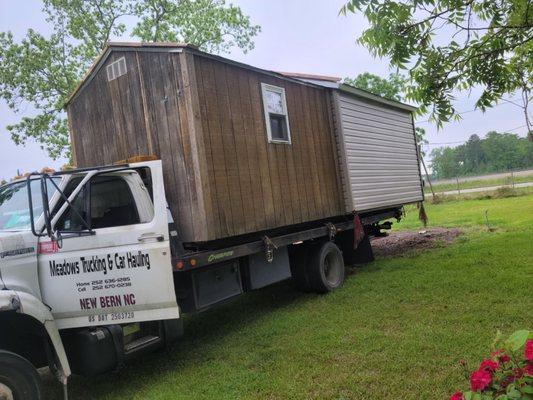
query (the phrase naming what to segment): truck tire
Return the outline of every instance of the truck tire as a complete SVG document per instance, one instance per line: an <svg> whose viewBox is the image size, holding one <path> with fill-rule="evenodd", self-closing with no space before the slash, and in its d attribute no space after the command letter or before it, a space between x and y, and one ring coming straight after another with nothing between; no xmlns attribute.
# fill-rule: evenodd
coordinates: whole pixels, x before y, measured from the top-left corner
<svg viewBox="0 0 533 400"><path fill-rule="evenodd" d="M26 359L14 353L2 350L0 350L0 399L13 400L42 400L41 382L37 371L33 365Z"/></svg>
<svg viewBox="0 0 533 400"><path fill-rule="evenodd" d="M335 243L330 241L324 241L316 244L312 250L308 263L307 272L310 284L313 290L318 293L328 293L343 285L345 277L345 268L342 253Z"/></svg>

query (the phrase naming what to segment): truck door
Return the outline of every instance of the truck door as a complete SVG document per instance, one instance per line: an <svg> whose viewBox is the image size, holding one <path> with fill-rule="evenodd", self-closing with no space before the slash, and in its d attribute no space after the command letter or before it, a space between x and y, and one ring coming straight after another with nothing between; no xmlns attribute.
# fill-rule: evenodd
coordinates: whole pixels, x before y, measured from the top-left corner
<svg viewBox="0 0 533 400"><path fill-rule="evenodd" d="M151 189L145 185L138 172L132 170L98 173L81 186L83 176L73 177L65 190L66 195L78 192L66 209L56 207L57 214L53 219L53 230L62 234L58 244L42 237L39 249L39 276L43 302L49 306L60 329L96 325L116 324L179 318L179 313L174 290L165 195L160 161L142 163L143 173L151 183ZM136 163L135 168L142 167Z"/></svg>

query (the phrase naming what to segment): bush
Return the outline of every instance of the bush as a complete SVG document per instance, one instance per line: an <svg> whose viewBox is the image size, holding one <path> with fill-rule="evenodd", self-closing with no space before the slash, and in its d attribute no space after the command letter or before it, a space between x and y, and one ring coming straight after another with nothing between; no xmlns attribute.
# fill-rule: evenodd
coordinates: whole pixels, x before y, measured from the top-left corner
<svg viewBox="0 0 533 400"><path fill-rule="evenodd" d="M533 400L533 333L526 330L521 330L514 333L504 342L499 337L496 341L496 348L487 359L483 360L475 371L469 372L465 362L460 362L470 383L470 390L465 392L458 391L451 396L449 400Z"/></svg>

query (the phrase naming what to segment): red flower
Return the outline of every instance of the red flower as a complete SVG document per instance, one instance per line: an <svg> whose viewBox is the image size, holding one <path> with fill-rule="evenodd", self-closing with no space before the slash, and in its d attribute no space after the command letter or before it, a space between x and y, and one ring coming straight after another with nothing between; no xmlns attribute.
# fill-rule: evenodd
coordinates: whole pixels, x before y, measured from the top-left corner
<svg viewBox="0 0 533 400"><path fill-rule="evenodd" d="M510 375L506 377L505 377L501 383L501 385L504 389L505 388L511 383L514 382L515 378L515 376L514 375Z"/></svg>
<svg viewBox="0 0 533 400"><path fill-rule="evenodd" d="M526 375L533 376L533 364L529 364L525 366L524 371Z"/></svg>
<svg viewBox="0 0 533 400"><path fill-rule="evenodd" d="M448 399L451 400L464 400L464 397L462 393L463 392L457 391Z"/></svg>
<svg viewBox="0 0 533 400"><path fill-rule="evenodd" d="M528 339L525 345L524 354L525 359L529 361L533 361L533 339Z"/></svg>
<svg viewBox="0 0 533 400"><path fill-rule="evenodd" d="M499 361L502 363L506 363L510 361L511 360L509 356L505 354L499 357Z"/></svg>
<svg viewBox="0 0 533 400"><path fill-rule="evenodd" d="M524 370L520 368L515 368L513 372L514 372L514 377L517 379L521 378L524 374Z"/></svg>
<svg viewBox="0 0 533 400"><path fill-rule="evenodd" d="M499 364L496 362L490 359L486 359L481 362L479 368L481 370L490 371L488 372L493 372L498 368Z"/></svg>
<svg viewBox="0 0 533 400"><path fill-rule="evenodd" d="M470 377L470 383L472 391L479 391L483 390L488 387L491 382L492 378L491 374L488 371L481 369L473 372Z"/></svg>
<svg viewBox="0 0 533 400"><path fill-rule="evenodd" d="M504 353L504 349L499 349L490 353L490 357L493 358L499 356Z"/></svg>
<svg viewBox="0 0 533 400"><path fill-rule="evenodd" d="M493 359L496 359L500 361L498 362L505 363L506 363L510 361L510 357L509 356L505 354L505 350L503 349L499 349L495 351L490 353L490 357Z"/></svg>

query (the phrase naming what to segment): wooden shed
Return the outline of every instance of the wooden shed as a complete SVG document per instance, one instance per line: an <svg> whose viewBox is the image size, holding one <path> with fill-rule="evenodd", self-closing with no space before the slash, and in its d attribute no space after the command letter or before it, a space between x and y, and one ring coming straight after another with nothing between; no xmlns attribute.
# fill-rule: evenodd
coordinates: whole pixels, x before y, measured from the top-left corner
<svg viewBox="0 0 533 400"><path fill-rule="evenodd" d="M137 155L157 155L164 163L167 197L182 240L186 242L203 242L303 223L346 214L348 209L343 188L339 156L339 145L335 135L332 92L328 87L256 68L202 52L190 46L174 44L138 44L116 43L108 46L94 64L67 103L74 162L79 168L108 164Z"/></svg>

